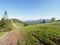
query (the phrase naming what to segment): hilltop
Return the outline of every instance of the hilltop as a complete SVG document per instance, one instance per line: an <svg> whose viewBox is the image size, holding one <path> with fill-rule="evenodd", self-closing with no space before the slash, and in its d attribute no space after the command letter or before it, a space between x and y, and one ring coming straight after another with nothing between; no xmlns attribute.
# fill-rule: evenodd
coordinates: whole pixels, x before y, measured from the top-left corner
<svg viewBox="0 0 60 45"><path fill-rule="evenodd" d="M12 20L15 25L19 27L21 27L25 25L26 24L22 21L18 19L9 19Z"/></svg>

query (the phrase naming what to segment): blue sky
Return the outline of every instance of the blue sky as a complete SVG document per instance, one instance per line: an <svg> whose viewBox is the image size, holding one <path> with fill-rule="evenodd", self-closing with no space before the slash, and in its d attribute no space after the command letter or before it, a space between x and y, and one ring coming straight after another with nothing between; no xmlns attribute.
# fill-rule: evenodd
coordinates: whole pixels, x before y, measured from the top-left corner
<svg viewBox="0 0 60 45"><path fill-rule="evenodd" d="M42 19L46 18L47 20L47 18L56 17L58 19L60 19L60 0L0 0L0 18L2 18L2 14L3 16L5 9L8 13L8 17L11 18L16 18L22 20L30 20L39 19L44 18Z"/></svg>

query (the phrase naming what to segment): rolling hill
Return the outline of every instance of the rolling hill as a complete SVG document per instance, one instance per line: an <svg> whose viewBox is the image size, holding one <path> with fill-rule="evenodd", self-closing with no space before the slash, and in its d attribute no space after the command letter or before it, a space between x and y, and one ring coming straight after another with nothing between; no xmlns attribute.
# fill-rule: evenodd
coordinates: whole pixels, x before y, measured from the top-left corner
<svg viewBox="0 0 60 45"><path fill-rule="evenodd" d="M9 33L7 34L8 36L5 36L5 37L8 37L10 35L10 37L11 37L11 35L13 35L12 38L13 38L13 36L16 37L17 40L17 45L60 45L60 22L44 23L44 24L30 25L30 26L22 27L18 29L15 29L11 31L12 33L9 32ZM10 39L8 39L8 42L9 42L8 44L10 43L10 44L15 44L13 42L9 42L11 38ZM14 39L12 39L13 41ZM5 41L6 43L7 41ZM10 34L12 34L10 35ZM14 35L13 35L14 34ZM7 40L7 39L6 39Z"/></svg>
<svg viewBox="0 0 60 45"><path fill-rule="evenodd" d="M14 25L18 27L22 27L26 24L22 21L17 19L11 19L13 24Z"/></svg>
<svg viewBox="0 0 60 45"><path fill-rule="evenodd" d="M60 22L52 22L54 23L50 23L46 24L48 23L44 24L34 25L25 27L23 28L19 28L22 30L19 30L26 33L25 38L25 44L23 45L60 45Z"/></svg>

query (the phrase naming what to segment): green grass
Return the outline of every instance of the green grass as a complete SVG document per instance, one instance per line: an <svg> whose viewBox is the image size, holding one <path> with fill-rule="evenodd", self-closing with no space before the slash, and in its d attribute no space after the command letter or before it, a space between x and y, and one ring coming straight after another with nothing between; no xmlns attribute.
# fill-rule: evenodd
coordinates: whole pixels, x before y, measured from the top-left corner
<svg viewBox="0 0 60 45"><path fill-rule="evenodd" d="M26 34L25 39L26 37L25 41L25 45L38 45L42 44L47 45L59 45L60 43L60 22L55 22L57 23L53 22L55 23L48 23L35 25L28 26L21 28L20 27L20 31L27 33Z"/></svg>
<svg viewBox="0 0 60 45"><path fill-rule="evenodd" d="M52 23L46 23L34 25L27 26L25 27L21 27L17 30L21 31L19 32L22 33L23 36L21 37L25 39L22 41L19 39L18 41L18 45L56 45L60 45L60 22L54 22ZM0 36L1 36L6 32L0 32ZM15 34L18 38L19 37L19 33L18 35L16 34ZM15 30L16 30L15 28L14 32ZM17 32L15 32L15 33L16 33ZM23 44L23 43L24 43L25 44Z"/></svg>
<svg viewBox="0 0 60 45"><path fill-rule="evenodd" d="M2 36L4 33L5 32L0 32L0 36Z"/></svg>

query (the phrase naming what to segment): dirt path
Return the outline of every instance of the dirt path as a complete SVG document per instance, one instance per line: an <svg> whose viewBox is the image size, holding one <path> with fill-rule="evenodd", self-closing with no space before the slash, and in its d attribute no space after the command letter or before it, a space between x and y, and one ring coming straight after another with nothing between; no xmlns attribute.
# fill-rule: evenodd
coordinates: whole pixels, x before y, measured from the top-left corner
<svg viewBox="0 0 60 45"><path fill-rule="evenodd" d="M1 37L0 38L0 45L17 45L17 40L15 36L10 32L9 32L5 34Z"/></svg>
<svg viewBox="0 0 60 45"><path fill-rule="evenodd" d="M19 31L15 30L16 31L12 31L8 32L2 36L0 38L0 45L17 45L18 41L18 40L22 40L21 41L25 39L23 38L22 37L22 36Z"/></svg>

